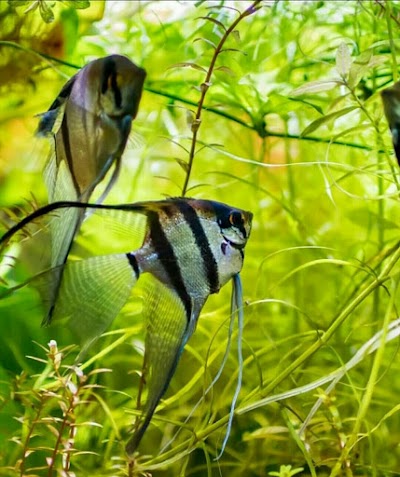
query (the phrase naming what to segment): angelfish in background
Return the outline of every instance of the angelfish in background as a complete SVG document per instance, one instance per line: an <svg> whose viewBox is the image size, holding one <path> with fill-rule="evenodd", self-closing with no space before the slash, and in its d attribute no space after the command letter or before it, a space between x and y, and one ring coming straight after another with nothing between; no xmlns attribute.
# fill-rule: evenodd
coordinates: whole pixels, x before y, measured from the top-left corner
<svg viewBox="0 0 400 477"><path fill-rule="evenodd" d="M400 166L400 82L396 82L392 87L382 90L381 95L384 108L385 115L387 119L392 136L392 140L397 160Z"/></svg>
<svg viewBox="0 0 400 477"><path fill-rule="evenodd" d="M49 296L50 309L42 324L63 318L69 318L69 324L84 340L84 349L105 331L127 301L134 286L142 274L149 273L155 280L144 300L143 313L147 321L145 352L148 392L148 397L132 436L125 449L130 456L137 448L150 422L158 403L167 389L185 345L195 329L199 315L209 295L215 293L231 279L237 278L243 264L245 247L251 231L252 213L248 212L214 201L178 198L159 201L141 202L123 205L109 205L63 202L50 204L39 209L12 228L0 240L0 246L7 243L11 236L34 219L60 208L79 209L86 208L118 210L142 214L147 218L143 243L139 249L126 253L93 257L80 261L69 261L62 267L64 271L57 298ZM54 270L49 270L44 288L50 295L55 292L52 283ZM15 289L5 292L11 294ZM20 288L31 281L15 288ZM41 273L39 279L44 280Z"/></svg>
<svg viewBox="0 0 400 477"><path fill-rule="evenodd" d="M64 201L76 201L87 202L95 188L103 179L114 163L114 170L98 202L102 202L118 178L121 164L121 157L125 148L133 120L137 114L146 72L124 56L111 55L90 62L66 83L47 112L41 115L37 136L50 136L54 141L54 149L45 167L44 175L48 192L49 202ZM64 210L50 225L51 245L51 266L55 267L64 264L68 256L72 242L82 222L85 212L84 208ZM59 284L63 273L61 268L58 277L54 275L54 280Z"/></svg>

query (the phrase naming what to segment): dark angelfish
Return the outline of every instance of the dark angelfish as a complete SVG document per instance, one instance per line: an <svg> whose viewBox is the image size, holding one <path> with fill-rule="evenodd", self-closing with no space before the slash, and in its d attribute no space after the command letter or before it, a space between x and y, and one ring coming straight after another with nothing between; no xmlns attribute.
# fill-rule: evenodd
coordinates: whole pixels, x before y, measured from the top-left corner
<svg viewBox="0 0 400 477"><path fill-rule="evenodd" d="M381 95L384 108L385 115L387 119L392 136L392 140L397 160L400 166L400 82L398 82L391 87L382 90Z"/></svg>
<svg viewBox="0 0 400 477"><path fill-rule="evenodd" d="M127 58L118 54L91 61L66 83L48 111L42 115L37 132L38 136L49 136L54 142L54 149L46 165L44 173L50 202L63 201L78 201L87 202L95 188L104 178L113 164L114 170L98 202L102 202L118 178L121 164L121 157L125 148L133 120L137 114L146 73ZM50 226L51 242L51 266L55 267L64 264L68 256L74 236L78 231L84 216L85 210L76 208L62 211ZM59 268L58 275L54 274L54 281L60 283L63 271Z"/></svg>
<svg viewBox="0 0 400 477"><path fill-rule="evenodd" d="M239 307L240 282L238 275L243 265L244 251L251 229L252 214L218 202L183 198L176 198L161 201L145 202L114 206L65 202L50 204L35 212L8 231L0 240L0 245L6 244L12 235L36 218L55 210L65 208L89 208L125 211L144 215L146 220L145 233L142 246L136 250L125 253L92 257L81 261L66 262L57 298L49 297L47 301L51 304L43 324L62 318L69 318L69 325L84 338L84 349L106 330L128 299L132 289L142 274L148 273L154 278L155 288L145 299L143 312L147 320L147 329L145 358L147 372L148 397L132 436L126 447L128 454L133 454L137 448L160 400L168 386L185 345L195 329L199 315L209 295L215 293L234 277L234 285L238 284L233 302ZM55 293L50 285L54 271L45 272L48 294Z"/></svg>

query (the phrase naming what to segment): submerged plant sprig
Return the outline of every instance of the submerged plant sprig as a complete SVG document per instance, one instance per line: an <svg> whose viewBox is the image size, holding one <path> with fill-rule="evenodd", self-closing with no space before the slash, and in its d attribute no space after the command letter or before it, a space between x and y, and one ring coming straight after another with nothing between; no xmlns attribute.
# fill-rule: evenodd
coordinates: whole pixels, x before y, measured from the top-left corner
<svg viewBox="0 0 400 477"><path fill-rule="evenodd" d="M201 124L201 115L206 94L211 85L211 79L216 67L216 62L228 37L232 34L239 23L245 18L254 13L261 8L261 0L256 0L251 6L241 13L231 25L227 29L222 23L210 16L202 17L204 19L212 22L221 28L224 32L218 44L214 47L214 51L208 70L206 70L206 76L204 81L200 86L200 98L197 107L196 113L191 125L192 137L188 161L184 167L186 174L184 184L182 190L182 196L185 196L187 192L195 155L196 151L197 139L198 132ZM204 68L198 66L193 64L186 64L186 66L196 67L204 71ZM224 67L221 65L220 69Z"/></svg>
<svg viewBox="0 0 400 477"><path fill-rule="evenodd" d="M33 12L38 9L42 20L46 23L52 23L55 19L53 9L57 2L51 2L44 0L35 0L31 1L17 0L8 0L8 3L12 10L15 10L15 8L23 6L26 7L23 13L28 14ZM90 0L80 0L68 1L64 0L59 2L69 8L80 9L85 9L90 7Z"/></svg>
<svg viewBox="0 0 400 477"><path fill-rule="evenodd" d="M59 350L56 342L52 339L46 348L42 347L47 356L47 360L36 356L30 356L34 360L44 364L44 370L38 375L18 380L15 384L16 388L9 400L21 403L25 413L15 419L22 424L19 433L10 439L19 446L20 459L16 459L17 465L14 469L18 476L35 475L38 470L45 471L48 477L54 476L59 474L70 475L71 461L74 455L85 452L81 449L76 449L75 445L78 428L85 426L101 426L95 422L76 422L84 414L77 408L88 402L95 386L89 382L90 376L102 370L95 370L85 375L79 367L62 364L70 348ZM53 436L53 443L48 442L49 436Z"/></svg>

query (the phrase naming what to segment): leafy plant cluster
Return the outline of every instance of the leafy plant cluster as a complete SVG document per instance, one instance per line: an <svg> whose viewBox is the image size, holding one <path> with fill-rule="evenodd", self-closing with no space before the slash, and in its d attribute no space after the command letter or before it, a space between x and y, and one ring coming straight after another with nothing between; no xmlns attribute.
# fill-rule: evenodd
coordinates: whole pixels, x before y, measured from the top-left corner
<svg viewBox="0 0 400 477"><path fill-rule="evenodd" d="M206 393L221 364L227 344L229 289L211 297L183 356L180 366L143 442L141 455L129 462L122 449L135 408L143 342L140 307L134 300L123 310L112 331L99 342L80 370L69 368L73 361L66 329L40 329L39 299L27 289L0 303L0 391L2 398L0 463L2 475L220 475L396 476L399 466L398 342L399 330L399 172L381 102L380 91L397 80L399 5L393 1L282 2L201 2L169 6L164 2L111 2L102 20L76 35L76 46L61 62L36 56L32 49L35 92L27 98L16 85L7 85L16 101L4 103L0 135L0 202L17 216L33 189L38 203L47 200L40 176L46 154L32 138L36 123L32 115L45 111L67 76L76 72L74 66L113 52L123 53L148 70L145 92L119 182L110 195L109 202L117 203L183 194L226 202L254 212L255 220L242 274L244 288L243 383L226 452L215 462L222 442L239 370L234 348L217 383ZM18 261L8 258L1 265L9 284L18 284L40 261L39 253L24 253L24 243L8 251ZM94 253L109 253L113 243L97 230L87 230L77 242L76 254L90 246ZM34 342L47 343L57 341L41 351ZM0 42L3 51L17 50Z"/></svg>
<svg viewBox="0 0 400 477"><path fill-rule="evenodd" d="M47 23L51 23L55 20L55 16L53 10L53 8L57 2L52 2L44 0L35 0L31 1L27 0L7 0L8 5L13 9L15 9L18 7L25 7L23 13L28 14L37 10L38 10L43 21ZM90 5L90 0L61 0L60 3L72 8L77 9L87 9Z"/></svg>

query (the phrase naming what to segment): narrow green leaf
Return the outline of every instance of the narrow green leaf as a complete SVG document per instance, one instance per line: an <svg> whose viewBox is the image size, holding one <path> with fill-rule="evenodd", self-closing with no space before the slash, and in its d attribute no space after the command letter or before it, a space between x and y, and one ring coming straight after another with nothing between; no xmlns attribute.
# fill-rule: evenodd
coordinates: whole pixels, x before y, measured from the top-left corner
<svg viewBox="0 0 400 477"><path fill-rule="evenodd" d="M233 30L231 34L233 36L237 43L240 43L241 37L240 39L240 34L238 30Z"/></svg>
<svg viewBox="0 0 400 477"><path fill-rule="evenodd" d="M223 9L226 10L228 9L234 11L239 14L242 13L238 9L231 6L225 5L212 5L214 6L206 7L210 10L212 10L212 13L217 13L218 11Z"/></svg>
<svg viewBox="0 0 400 477"><path fill-rule="evenodd" d="M212 17L208 16L200 16L202 17L198 17L198 19L202 19L207 20L215 24L221 28L225 31L226 31L226 27L219 21Z"/></svg>
<svg viewBox="0 0 400 477"><path fill-rule="evenodd" d="M336 55L336 69L342 78L347 78L352 64L352 60L349 49L346 43L342 42L339 46Z"/></svg>
<svg viewBox="0 0 400 477"><path fill-rule="evenodd" d="M204 38L198 37L200 38L195 38L193 41L194 43L200 41L202 41L208 44L215 49L217 48L217 45L212 41L206 38Z"/></svg>
<svg viewBox="0 0 400 477"><path fill-rule="evenodd" d="M168 137L165 137L163 138L170 142L174 144L179 147L185 151L185 153L189 154L189 149L186 148L181 144L179 142Z"/></svg>
<svg viewBox="0 0 400 477"><path fill-rule="evenodd" d="M207 71L205 68L195 63L189 62L180 62L182 63L177 63L169 67L169 69L183 67L189 67L197 70L202 71L206 73Z"/></svg>
<svg viewBox="0 0 400 477"><path fill-rule="evenodd" d="M370 69L368 65L362 64L353 64L350 69L348 79L348 84L350 89L354 89L359 83L362 78L369 70Z"/></svg>
<svg viewBox="0 0 400 477"><path fill-rule="evenodd" d="M290 96L298 96L306 94L323 92L331 90L338 86L343 84L343 80L324 80L322 81L313 81L299 87L294 90L290 93Z"/></svg>
<svg viewBox="0 0 400 477"><path fill-rule="evenodd" d="M323 125L328 123L336 119L349 113L357 108L357 106L351 106L324 116L314 121L306 127L304 131L301 134L301 138L308 135Z"/></svg>
<svg viewBox="0 0 400 477"><path fill-rule="evenodd" d="M51 8L47 3L47 2L42 0L39 4L39 8L40 14L42 18L46 23L50 23L54 21L55 17L53 12Z"/></svg>
<svg viewBox="0 0 400 477"><path fill-rule="evenodd" d="M180 165L185 172L186 174L188 171L188 163L185 161L179 158L174 158L176 162Z"/></svg>
<svg viewBox="0 0 400 477"><path fill-rule="evenodd" d="M360 136L365 133L368 129L372 129L373 128L372 124L368 122L365 122L361 124L347 129L346 129L335 136L334 139L335 141L341 138L351 134L354 135L355 133L359 133L358 136Z"/></svg>
<svg viewBox="0 0 400 477"><path fill-rule="evenodd" d="M236 75L229 67L225 66L218 66L220 67L216 67L215 70L216 71L218 70L228 74L228 75L232 76L236 76Z"/></svg>
<svg viewBox="0 0 400 477"><path fill-rule="evenodd" d="M304 100L300 98L290 98L291 101L296 102L309 106L317 111L318 113L322 115L323 113L323 109L318 105L314 104L309 101ZM278 107L277 112L279 112L280 111Z"/></svg>
<svg viewBox="0 0 400 477"><path fill-rule="evenodd" d="M350 92L347 93L339 96L338 96L331 102L328 109L325 113L328 113L332 111L336 111L352 104L352 97Z"/></svg>
<svg viewBox="0 0 400 477"><path fill-rule="evenodd" d="M368 50L359 55L352 65L349 72L348 84L351 89L358 85L363 76L368 74L373 68L380 66L388 62L387 56L383 55L372 55L372 51Z"/></svg>
<svg viewBox="0 0 400 477"><path fill-rule="evenodd" d="M247 53L239 49L233 48L225 48L220 50L220 53L227 52L237 52L241 53L245 56L247 56Z"/></svg>
<svg viewBox="0 0 400 477"><path fill-rule="evenodd" d="M77 9L85 9L90 7L90 1L88 0L63 0L62 3L70 7Z"/></svg>

